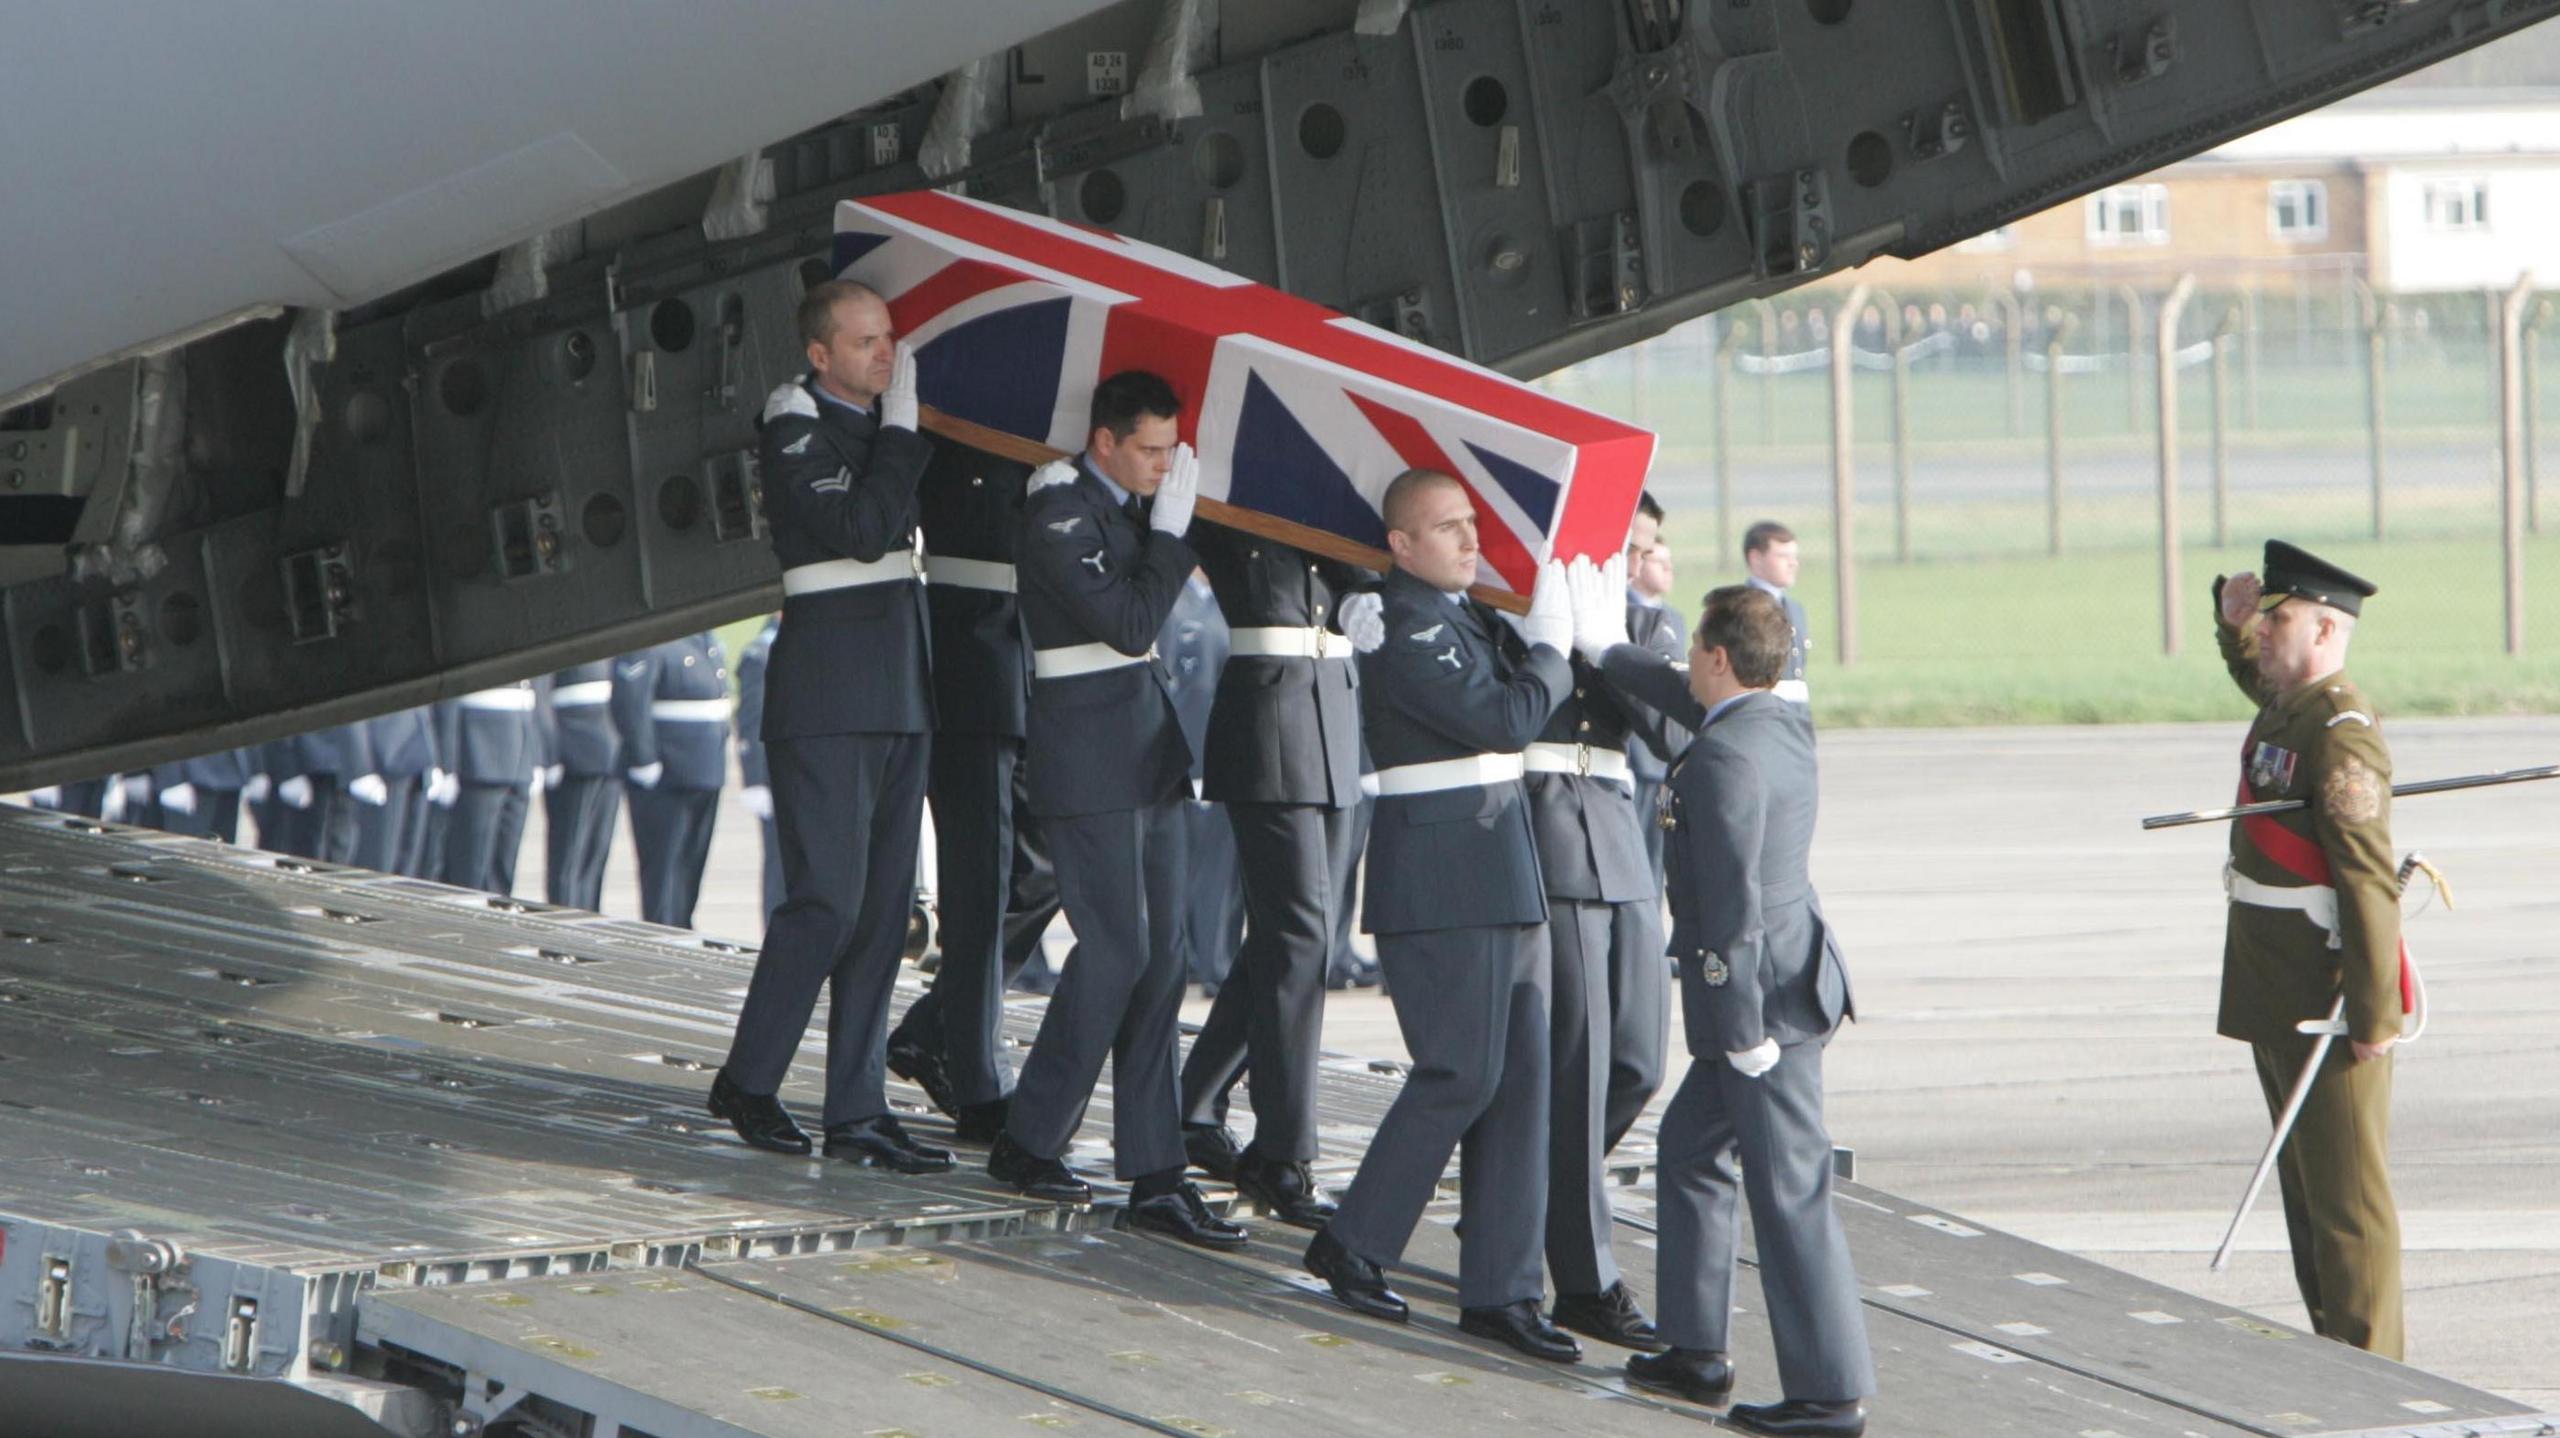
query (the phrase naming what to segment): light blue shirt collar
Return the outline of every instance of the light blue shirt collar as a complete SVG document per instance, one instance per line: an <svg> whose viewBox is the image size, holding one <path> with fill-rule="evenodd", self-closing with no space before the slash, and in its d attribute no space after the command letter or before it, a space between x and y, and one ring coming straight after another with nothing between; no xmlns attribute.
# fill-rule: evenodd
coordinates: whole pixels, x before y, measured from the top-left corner
<svg viewBox="0 0 2560 1438"><path fill-rule="evenodd" d="M1665 608L1663 599L1646 595L1630 586L1627 592L1629 603L1649 609L1658 610Z"/></svg>
<svg viewBox="0 0 2560 1438"><path fill-rule="evenodd" d="M806 387L821 401L871 417L876 417L876 408L855 404L832 393L821 383L813 381Z"/></svg>
<svg viewBox="0 0 2560 1438"><path fill-rule="evenodd" d="M1079 455L1078 462L1085 472L1095 478L1108 492L1116 505L1124 505L1131 497L1131 493L1102 473L1091 460L1089 453Z"/></svg>
<svg viewBox="0 0 2560 1438"><path fill-rule="evenodd" d="M1764 691L1754 689L1730 696L1720 701L1708 711L1701 725L1701 729L1713 724L1722 715L1737 704Z"/></svg>
<svg viewBox="0 0 2560 1438"><path fill-rule="evenodd" d="M1768 582L1756 575L1746 575L1746 584L1782 600L1787 592L1782 588Z"/></svg>

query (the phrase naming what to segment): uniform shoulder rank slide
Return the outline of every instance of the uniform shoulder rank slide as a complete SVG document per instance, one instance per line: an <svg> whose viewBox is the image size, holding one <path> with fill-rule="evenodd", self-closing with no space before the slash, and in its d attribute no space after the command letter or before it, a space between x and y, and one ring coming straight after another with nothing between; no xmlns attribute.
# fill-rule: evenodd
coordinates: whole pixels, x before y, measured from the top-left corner
<svg viewBox="0 0 2560 1438"><path fill-rule="evenodd" d="M2334 821L2344 823L2362 823L2374 819L2380 811L2382 785L2374 771L2360 760L2350 757L2329 771L2322 782L2322 805Z"/></svg>
<svg viewBox="0 0 2560 1438"><path fill-rule="evenodd" d="M2336 728L2339 724L2351 721L2371 728L2372 719L2361 711L2347 710L2336 714L2326 721L2324 728Z"/></svg>

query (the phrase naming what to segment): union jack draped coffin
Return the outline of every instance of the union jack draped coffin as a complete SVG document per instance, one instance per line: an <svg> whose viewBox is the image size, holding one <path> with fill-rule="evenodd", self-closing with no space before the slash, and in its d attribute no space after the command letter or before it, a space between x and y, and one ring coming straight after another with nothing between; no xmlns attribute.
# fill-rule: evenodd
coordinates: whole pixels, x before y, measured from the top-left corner
<svg viewBox="0 0 2560 1438"><path fill-rule="evenodd" d="M1385 548L1377 501L1394 475L1416 465L1452 472L1473 492L1483 555L1500 586L1525 594L1544 558L1611 555L1622 543L1655 446L1652 434L1572 405L1473 364L1160 247L950 194L920 190L838 206L833 267L886 297L895 330L916 348L921 400L952 416L1068 452L1083 448L1091 389L1105 375L1136 367L1164 375L1186 403L1179 429L1199 453L1202 495Z"/></svg>

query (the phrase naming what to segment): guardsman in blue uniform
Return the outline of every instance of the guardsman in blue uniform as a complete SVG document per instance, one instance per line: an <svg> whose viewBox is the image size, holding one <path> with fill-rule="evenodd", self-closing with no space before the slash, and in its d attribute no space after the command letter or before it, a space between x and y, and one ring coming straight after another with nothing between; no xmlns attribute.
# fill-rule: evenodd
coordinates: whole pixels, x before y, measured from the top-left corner
<svg viewBox="0 0 2560 1438"><path fill-rule="evenodd" d="M1004 936L1018 820L1015 804L1030 682L1028 645L1020 625L1015 579L1023 493L1030 466L936 439L933 460L919 494L926 546L936 720L928 792L935 823L941 958L932 989L910 1008L887 1042L891 1069L924 1088L936 1106L954 1117L959 1138L990 1143L1002 1129L1012 1077L1001 1044Z"/></svg>
<svg viewBox="0 0 2560 1438"><path fill-rule="evenodd" d="M1027 756L1030 807L1040 819L1077 945L1052 996L987 1165L990 1176L1033 1197L1080 1202L1091 1193L1062 1163L1106 1060L1112 1061L1115 1173L1133 1184L1126 1222L1208 1247L1235 1248L1247 1241L1245 1229L1216 1216L1184 1174L1175 1048L1183 978L1176 930L1184 910L1180 803L1189 796L1190 753L1154 646L1197 559L1184 541L1197 497L1197 463L1178 437L1179 400L1163 378L1126 370L1095 386L1086 452L1035 472L1025 504L1019 567L1021 612L1034 653Z"/></svg>
<svg viewBox="0 0 2560 1438"><path fill-rule="evenodd" d="M254 753L244 749L224 749L173 764L155 766L151 774L160 827L170 832L220 838L227 843L237 843L242 790L253 773Z"/></svg>
<svg viewBox="0 0 2560 1438"><path fill-rule="evenodd" d="M727 774L731 707L723 656L716 635L705 633L661 644L614 662L611 682L611 719L622 740L620 766L627 780L644 920L673 927L690 927Z"/></svg>
<svg viewBox="0 0 2560 1438"><path fill-rule="evenodd" d="M1204 794L1222 805L1231 831L1248 919L1244 944L1191 1050L1183 1075L1187 1150L1196 1166L1236 1186L1275 1217L1298 1225L1320 1225L1333 1211L1308 1168L1316 1153L1315 1103L1328 963L1339 917L1349 901L1339 877L1348 870L1360 792L1359 683L1341 609L1366 572L1263 538L1204 522L1192 539L1229 627L1229 654L1207 722ZM1240 1154L1224 1125L1228 1095L1250 1056L1256 1136ZM1373 623L1377 600L1365 600Z"/></svg>
<svg viewBox="0 0 2560 1438"><path fill-rule="evenodd" d="M544 792L546 815L546 896L551 903L593 911L600 908L603 878L622 799L622 776L616 763L621 744L609 703L614 693L613 660L600 660L563 669L552 677L547 704L552 774Z"/></svg>
<svg viewBox="0 0 2560 1438"><path fill-rule="evenodd" d="M436 756L431 710L421 706L368 719L365 725L376 777L383 786L381 803L365 805L357 811L357 838L351 861L357 866L387 873L410 873L416 865L416 847L423 829L427 782Z"/></svg>
<svg viewBox="0 0 2560 1438"><path fill-rule="evenodd" d="M372 801L357 795L358 781L375 773L370 741L362 722L309 731L293 741L298 771L293 779L278 781L277 794L289 810L287 852L330 863L351 863L357 836L357 803ZM379 777L362 789L366 796L378 796Z"/></svg>
<svg viewBox="0 0 2560 1438"><path fill-rule="evenodd" d="M524 798L538 754L535 730L536 693L531 681L521 680L436 704L439 740L455 790L444 832L440 876L445 883L502 895L511 894L516 848L520 843Z"/></svg>
<svg viewBox="0 0 2560 1438"><path fill-rule="evenodd" d="M763 859L762 908L768 925L785 897L769 775L761 733L764 705L765 675L769 654L778 630L779 616L770 616L742 651L737 668L738 705L735 732L742 802L759 823Z"/></svg>
<svg viewBox="0 0 2560 1438"><path fill-rule="evenodd" d="M1464 487L1447 474L1412 469L1390 483L1381 505L1397 567L1382 583L1384 643L1359 660L1364 718L1380 787L1364 907L1413 1065L1333 1217L1310 1244L1304 1263L1355 1311L1401 1323L1408 1307L1386 1284L1380 1266L1398 1261L1453 1151L1462 1152L1461 1328L1541 1360L1576 1361L1581 1348L1543 1315L1542 1241L1546 1221L1550 962L1546 902L1521 755L1572 689L1573 613L1558 564L1542 573L1524 629L1527 647L1506 653L1500 620L1465 594L1479 567L1475 510Z"/></svg>
<svg viewBox="0 0 2560 1438"><path fill-rule="evenodd" d="M713 1085L708 1105L755 1148L805 1154L811 1145L776 1097L823 986L830 987L824 1128L826 1155L909 1174L948 1169L950 1153L914 1142L888 1110L883 1050L887 1010L912 908L933 715L916 494L932 451L918 432L913 357L893 340L887 306L866 286L837 280L811 287L796 316L812 373L775 389L764 410L760 440L762 487L773 548L783 568L784 611L766 668L761 728L787 896L769 924L727 1062Z"/></svg>

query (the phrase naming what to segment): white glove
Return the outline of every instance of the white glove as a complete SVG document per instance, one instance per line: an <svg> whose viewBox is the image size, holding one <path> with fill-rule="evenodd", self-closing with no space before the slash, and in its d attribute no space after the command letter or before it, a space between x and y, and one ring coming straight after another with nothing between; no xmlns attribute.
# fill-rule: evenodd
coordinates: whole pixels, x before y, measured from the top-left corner
<svg viewBox="0 0 2560 1438"><path fill-rule="evenodd" d="M1596 666L1610 646L1628 642L1624 576L1625 560L1623 554L1613 557L1604 565L1596 565L1586 556L1574 559L1568 569L1574 613L1574 645L1577 653Z"/></svg>
<svg viewBox="0 0 2560 1438"><path fill-rule="evenodd" d="M126 803L125 792L122 785L111 780L106 785L102 796L99 818L105 822L121 822L125 819Z"/></svg>
<svg viewBox="0 0 2560 1438"><path fill-rule="evenodd" d="M918 406L916 366L912 350L906 342L900 341L895 346L891 380L880 400L880 421L883 426L914 431L918 426Z"/></svg>
<svg viewBox="0 0 2560 1438"><path fill-rule="evenodd" d="M277 798L293 809L302 810L310 807L315 797L313 786L308 776L297 775L282 781L276 785L275 791Z"/></svg>
<svg viewBox="0 0 2560 1438"><path fill-rule="evenodd" d="M630 782L645 790L653 790L662 779L665 767L662 760L627 770L627 776Z"/></svg>
<svg viewBox="0 0 2560 1438"><path fill-rule="evenodd" d="M149 773L138 773L121 776L120 783L128 806L137 808L150 802L153 791L153 784Z"/></svg>
<svg viewBox="0 0 2560 1438"><path fill-rule="evenodd" d="M197 809L197 795L193 784L181 782L161 792L159 797L162 808L167 811L192 815Z"/></svg>
<svg viewBox="0 0 2560 1438"><path fill-rule="evenodd" d="M1055 460L1041 466L1032 473L1027 482L1026 495L1060 484L1072 484L1078 476L1078 466L1069 460Z"/></svg>
<svg viewBox="0 0 2560 1438"><path fill-rule="evenodd" d="M546 788L557 790L562 784L565 777L565 765L556 763L548 767L546 778Z"/></svg>
<svg viewBox="0 0 2560 1438"><path fill-rule="evenodd" d="M435 806L450 808L457 802L460 788L459 776L451 771L433 771L428 797Z"/></svg>
<svg viewBox="0 0 2560 1438"><path fill-rule="evenodd" d="M750 785L741 789L741 798L744 805L754 817L761 821L773 818L773 805L770 787L763 785Z"/></svg>
<svg viewBox="0 0 2560 1438"><path fill-rule="evenodd" d="M536 765L531 768L528 777L528 788L529 796L538 796L544 791L548 778L549 771L547 766Z"/></svg>
<svg viewBox="0 0 2560 1438"><path fill-rule="evenodd" d="M366 774L350 782L348 792L352 797L370 806L381 806L387 803L389 792L387 781L379 774Z"/></svg>
<svg viewBox="0 0 2560 1438"><path fill-rule="evenodd" d="M1522 636L1531 646L1545 646L1559 655L1570 653L1574 637L1574 616L1566 565L1561 561L1551 559L1541 569L1532 593L1530 609L1519 625Z"/></svg>
<svg viewBox="0 0 2560 1438"><path fill-rule="evenodd" d="M1153 497L1150 527L1178 539L1186 533L1192 518L1198 495L1199 469L1195 454L1187 442L1176 445L1168 473Z"/></svg>
<svg viewBox="0 0 2560 1438"><path fill-rule="evenodd" d="M45 786L28 792L27 797L30 804L40 808L58 810L61 804L61 791L59 786Z"/></svg>
<svg viewBox="0 0 2560 1438"><path fill-rule="evenodd" d="M262 773L252 775L244 782L241 792L243 803L252 803L263 802L272 791L272 781L269 775Z"/></svg>
<svg viewBox="0 0 2560 1438"><path fill-rule="evenodd" d="M1756 1079L1776 1067L1781 1057L1780 1047L1774 1039L1764 1039L1761 1044L1749 1050L1727 1053L1728 1062L1746 1077Z"/></svg>
<svg viewBox="0 0 2560 1438"><path fill-rule="evenodd" d="M1339 602L1337 614L1340 629L1358 654L1374 653L1385 641L1382 596L1371 592L1360 592L1349 595Z"/></svg>

